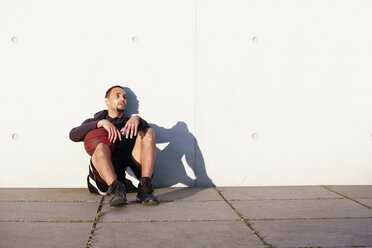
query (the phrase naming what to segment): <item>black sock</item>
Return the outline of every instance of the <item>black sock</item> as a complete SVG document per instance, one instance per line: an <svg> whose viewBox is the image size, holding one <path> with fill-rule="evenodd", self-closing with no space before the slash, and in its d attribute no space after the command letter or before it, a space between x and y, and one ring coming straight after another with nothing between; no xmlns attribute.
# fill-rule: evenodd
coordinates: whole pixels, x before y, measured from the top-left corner
<svg viewBox="0 0 372 248"><path fill-rule="evenodd" d="M151 178L147 177L141 177L140 179L140 183L143 185L146 181L150 181L151 183Z"/></svg>

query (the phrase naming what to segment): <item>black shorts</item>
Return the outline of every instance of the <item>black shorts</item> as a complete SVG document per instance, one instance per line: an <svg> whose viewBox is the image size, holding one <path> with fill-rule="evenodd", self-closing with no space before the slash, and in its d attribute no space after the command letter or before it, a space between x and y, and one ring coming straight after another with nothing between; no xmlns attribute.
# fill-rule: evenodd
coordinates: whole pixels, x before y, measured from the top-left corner
<svg viewBox="0 0 372 248"><path fill-rule="evenodd" d="M138 136L134 136L131 140L130 138L126 139L123 135L122 137L122 141L118 140L115 143L115 147L111 154L112 160L117 178L119 180L124 183L125 179L125 171L129 166L139 180L141 177L141 168L134 163L132 159L132 153L137 137ZM100 176L96 169L95 169L91 159L89 167L88 186L90 192L98 193L105 196L109 186L106 183Z"/></svg>
<svg viewBox="0 0 372 248"><path fill-rule="evenodd" d="M98 172L95 168L92 162L92 160L90 160L89 170L89 174L87 180L89 191L93 193L97 193L101 195L107 195L107 192L109 187L106 182L102 179ZM138 180L141 178L141 168L135 164L132 160L128 161L118 161L112 160L117 175L117 179L121 181L123 184L125 181L125 172L128 167L130 167L133 172L135 176Z"/></svg>

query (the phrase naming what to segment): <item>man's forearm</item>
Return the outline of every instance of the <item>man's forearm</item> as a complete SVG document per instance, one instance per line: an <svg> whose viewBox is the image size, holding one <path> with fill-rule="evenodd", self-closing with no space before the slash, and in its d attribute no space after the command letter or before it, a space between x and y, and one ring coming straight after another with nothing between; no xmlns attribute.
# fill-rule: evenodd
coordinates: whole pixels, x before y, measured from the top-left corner
<svg viewBox="0 0 372 248"><path fill-rule="evenodd" d="M72 129L70 132L69 136L71 140L75 142L82 141L83 141L86 134L90 131L97 128L97 121L93 120L94 121L86 122L85 122L81 125Z"/></svg>

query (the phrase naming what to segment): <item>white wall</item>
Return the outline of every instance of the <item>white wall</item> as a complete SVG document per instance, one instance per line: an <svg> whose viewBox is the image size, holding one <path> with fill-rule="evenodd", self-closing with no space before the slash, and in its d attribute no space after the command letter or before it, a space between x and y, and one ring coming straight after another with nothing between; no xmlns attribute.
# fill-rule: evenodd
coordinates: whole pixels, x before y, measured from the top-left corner
<svg viewBox="0 0 372 248"><path fill-rule="evenodd" d="M1 126L0 187L85 187L89 156L85 154L82 143L73 143L68 138L69 130L104 107L104 91L114 84L123 84L133 91L139 102L139 114L154 126L158 139L158 156L154 181L158 186L215 184L220 185L300 185L323 184L372 184L372 99L369 95L372 91L372 30L372 1L268 0L202 0L114 1L0 0L0 96Z"/></svg>

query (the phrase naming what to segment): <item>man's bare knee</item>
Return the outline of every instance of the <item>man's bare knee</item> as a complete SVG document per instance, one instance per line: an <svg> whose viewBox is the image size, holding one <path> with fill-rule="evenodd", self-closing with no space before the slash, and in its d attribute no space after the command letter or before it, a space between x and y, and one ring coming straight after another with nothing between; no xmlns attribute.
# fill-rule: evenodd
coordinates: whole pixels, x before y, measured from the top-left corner
<svg viewBox="0 0 372 248"><path fill-rule="evenodd" d="M111 154L111 150L110 150L109 146L103 143L99 143L96 147L95 152L94 150L93 156L97 157L106 156L110 154Z"/></svg>
<svg viewBox="0 0 372 248"><path fill-rule="evenodd" d="M143 130L142 129L139 133L139 136L146 140L155 142L155 133L153 129L151 128L147 128Z"/></svg>

